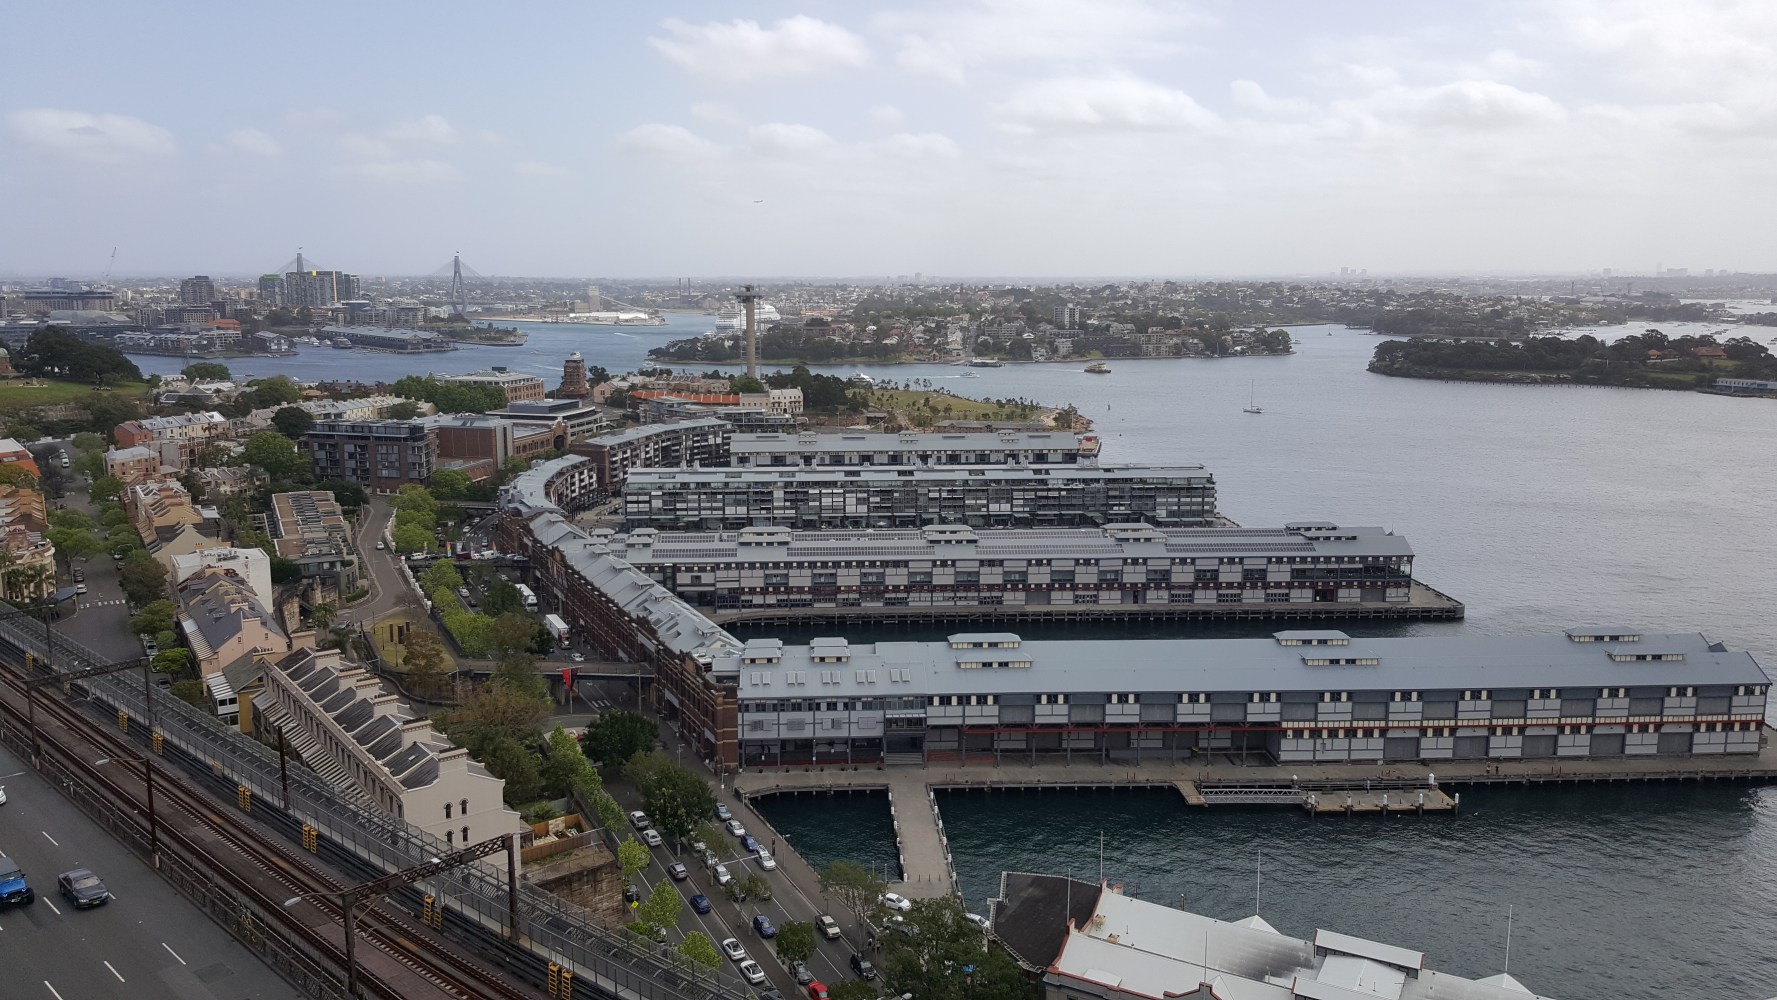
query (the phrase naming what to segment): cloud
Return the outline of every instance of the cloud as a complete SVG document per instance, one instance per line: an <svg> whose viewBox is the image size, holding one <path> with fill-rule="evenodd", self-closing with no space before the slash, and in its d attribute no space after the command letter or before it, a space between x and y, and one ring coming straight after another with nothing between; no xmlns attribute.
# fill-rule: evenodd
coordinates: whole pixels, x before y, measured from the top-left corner
<svg viewBox="0 0 1777 1000"><path fill-rule="evenodd" d="M767 123L748 129L748 135L751 146L767 156L797 158L827 155L837 150L838 144L829 134L815 127L801 124Z"/></svg>
<svg viewBox="0 0 1777 1000"><path fill-rule="evenodd" d="M1313 111L1313 105L1306 100L1278 98L1268 94L1260 84L1249 80L1236 80L1229 85L1232 102L1237 108L1262 115L1300 115Z"/></svg>
<svg viewBox="0 0 1777 1000"><path fill-rule="evenodd" d="M1490 80L1464 80L1431 87L1395 87L1380 91L1361 103L1379 117L1427 127L1487 130L1559 122L1568 117L1565 109L1550 97Z"/></svg>
<svg viewBox="0 0 1777 1000"><path fill-rule="evenodd" d="M541 178L570 176L572 172L567 168L556 164L540 161L524 160L513 163L513 171L522 176L537 177Z"/></svg>
<svg viewBox="0 0 1777 1000"><path fill-rule="evenodd" d="M396 155L396 149L390 142L357 132L348 132L338 136L338 141L344 153L357 158L367 160L382 160L393 159Z"/></svg>
<svg viewBox="0 0 1777 1000"><path fill-rule="evenodd" d="M1048 130L1169 131L1208 131L1220 127L1220 118L1183 92L1131 76L1053 78L1027 85L990 110L998 125L1006 131L1023 134Z"/></svg>
<svg viewBox="0 0 1777 1000"><path fill-rule="evenodd" d="M388 139L397 142L448 145L461 141L462 135L443 115L429 114L419 118L397 123L389 128L385 134Z"/></svg>
<svg viewBox="0 0 1777 1000"><path fill-rule="evenodd" d="M879 128L900 128L905 122L906 116L900 109L888 104L879 104L872 107L869 112L870 121Z"/></svg>
<svg viewBox="0 0 1777 1000"><path fill-rule="evenodd" d="M700 120L715 124L737 127L746 125L746 118L739 110L729 105L716 102L697 102L690 106L691 115Z"/></svg>
<svg viewBox="0 0 1777 1000"><path fill-rule="evenodd" d="M248 128L231 131L224 139L222 146L231 151L262 157L275 157L283 154L283 147L270 134L258 129Z"/></svg>
<svg viewBox="0 0 1777 1000"><path fill-rule="evenodd" d="M1205 20L1187 8L1138 0L976 0L972 3L958 1L909 10L886 12L873 19L871 28L896 43L896 64L906 72L962 84L971 68L1006 63L1069 64L1115 62L1153 58L1177 52L1184 44L1183 32Z"/></svg>
<svg viewBox="0 0 1777 1000"><path fill-rule="evenodd" d="M648 123L635 128L618 136L618 144L625 148L651 155L673 159L700 159L714 156L722 150L718 144L695 134L682 126L658 123Z"/></svg>
<svg viewBox="0 0 1777 1000"><path fill-rule="evenodd" d="M954 159L960 156L960 150L956 142L949 137L939 133L897 133L871 145L880 155L909 159Z"/></svg>
<svg viewBox="0 0 1777 1000"><path fill-rule="evenodd" d="M119 163L148 158L170 157L177 153L177 142L167 129L130 116L54 109L33 109L13 112L7 118L10 130L19 142L49 154L94 162Z"/></svg>
<svg viewBox="0 0 1777 1000"><path fill-rule="evenodd" d="M650 37L649 43L674 63L692 73L731 82L803 76L860 68L869 64L871 55L863 39L843 27L800 14L779 21L769 29L752 20L693 23L671 18L661 23L668 37Z"/></svg>
<svg viewBox="0 0 1777 1000"><path fill-rule="evenodd" d="M376 160L341 166L338 171L344 175L374 182L402 185L438 186L455 183L464 179L461 173L454 165L431 159L407 159L403 160Z"/></svg>

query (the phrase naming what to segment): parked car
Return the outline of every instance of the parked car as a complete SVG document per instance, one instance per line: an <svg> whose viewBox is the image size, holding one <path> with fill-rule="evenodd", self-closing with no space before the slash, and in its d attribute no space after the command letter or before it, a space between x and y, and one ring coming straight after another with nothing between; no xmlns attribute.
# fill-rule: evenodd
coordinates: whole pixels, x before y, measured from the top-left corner
<svg viewBox="0 0 1777 1000"><path fill-rule="evenodd" d="M789 970L799 985L805 985L816 980L814 975L805 963L799 961L790 963Z"/></svg>
<svg viewBox="0 0 1777 1000"><path fill-rule="evenodd" d="M695 894L690 898L690 903L695 912L699 914L709 914L712 910L712 905L709 899L704 894Z"/></svg>
<svg viewBox="0 0 1777 1000"><path fill-rule="evenodd" d="M717 821L725 823L733 818L732 812L725 804L717 803L714 810Z"/></svg>
<svg viewBox="0 0 1777 1000"><path fill-rule="evenodd" d="M828 1000L828 994L827 987L817 979L806 984L807 988L807 997L811 1000Z"/></svg>
<svg viewBox="0 0 1777 1000"><path fill-rule="evenodd" d="M740 837L740 842L743 849L749 853L757 854L761 847L759 841L751 835L747 834Z"/></svg>
<svg viewBox="0 0 1777 1000"><path fill-rule="evenodd" d="M713 874L718 885L726 885L734 879L726 865L719 863L713 867Z"/></svg>
<svg viewBox="0 0 1777 1000"><path fill-rule="evenodd" d="M820 914L815 921L818 930L827 940L835 940L839 938L842 932L838 923L831 915Z"/></svg>
<svg viewBox="0 0 1777 1000"><path fill-rule="evenodd" d="M638 889L632 884L626 884L623 891L623 895L625 903L633 907L639 904L641 897Z"/></svg>
<svg viewBox="0 0 1777 1000"><path fill-rule="evenodd" d="M729 900L737 904L743 903L748 899L748 895L742 887L740 882L736 881L730 881L724 885L724 893Z"/></svg>
<svg viewBox="0 0 1777 1000"><path fill-rule="evenodd" d="M746 836L747 832L745 828L738 820L731 819L726 822L725 826L729 834L737 838L741 838Z"/></svg>
<svg viewBox="0 0 1777 1000"><path fill-rule="evenodd" d="M720 944L720 948L729 959L736 962L745 961L748 956L743 944L734 938L726 938Z"/></svg>
<svg viewBox="0 0 1777 1000"><path fill-rule="evenodd" d="M971 912L964 912L965 919L981 929L986 930L990 928L990 921L983 915Z"/></svg>
<svg viewBox="0 0 1777 1000"><path fill-rule="evenodd" d="M0 905L28 905L34 902L35 896L21 868L14 861L0 856Z"/></svg>
<svg viewBox="0 0 1777 1000"><path fill-rule="evenodd" d="M84 582L84 572L82 568L78 567L74 567L71 571L72 579L76 582Z"/></svg>
<svg viewBox="0 0 1777 1000"><path fill-rule="evenodd" d="M752 921L753 930L762 938L769 939L775 937L777 932L767 915L762 913L756 913Z"/></svg>
<svg viewBox="0 0 1777 1000"><path fill-rule="evenodd" d="M102 880L89 870L81 868L68 871L58 876L57 884L59 892L70 901L76 909L85 909L103 905L109 901L110 895Z"/></svg>
<svg viewBox="0 0 1777 1000"><path fill-rule="evenodd" d="M876 971L870 960L857 953L853 953L850 959L850 965L854 973L866 981L873 981L876 977Z"/></svg>
<svg viewBox="0 0 1777 1000"><path fill-rule="evenodd" d="M640 836L643 842L649 847L660 847L663 843L663 839L658 830L651 828L641 829Z"/></svg>
<svg viewBox="0 0 1777 1000"><path fill-rule="evenodd" d="M7 801L5 790L4 786L0 786L0 805L4 805Z"/></svg>
<svg viewBox="0 0 1777 1000"><path fill-rule="evenodd" d="M766 979L766 975L761 967L754 960L748 959L739 963L739 971L748 983L756 985L764 983Z"/></svg>
<svg viewBox="0 0 1777 1000"><path fill-rule="evenodd" d="M706 844L700 840L694 840L689 845L691 851L695 857L701 857L710 853Z"/></svg>
<svg viewBox="0 0 1777 1000"><path fill-rule="evenodd" d="M911 901L902 896L893 892L882 894L877 902L890 909L903 912L911 911Z"/></svg>
<svg viewBox="0 0 1777 1000"><path fill-rule="evenodd" d="M768 871L776 870L777 864L774 858L770 852L761 848L756 853L756 859L761 869Z"/></svg>
<svg viewBox="0 0 1777 1000"><path fill-rule="evenodd" d="M77 582L75 585L75 590L77 595L83 595L89 592L87 586L84 582Z"/></svg>
<svg viewBox="0 0 1777 1000"><path fill-rule="evenodd" d="M644 811L636 810L629 813L629 820L636 831L648 830L652 825L651 821Z"/></svg>
<svg viewBox="0 0 1777 1000"><path fill-rule="evenodd" d="M668 869L669 876L675 881L685 881L689 876L689 872L686 866L682 863L674 862Z"/></svg>

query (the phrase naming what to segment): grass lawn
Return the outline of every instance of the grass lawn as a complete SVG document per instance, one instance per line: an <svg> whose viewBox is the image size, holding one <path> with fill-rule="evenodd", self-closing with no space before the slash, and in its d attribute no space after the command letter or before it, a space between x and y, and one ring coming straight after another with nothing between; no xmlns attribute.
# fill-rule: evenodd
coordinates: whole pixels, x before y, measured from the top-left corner
<svg viewBox="0 0 1777 1000"><path fill-rule="evenodd" d="M1030 419L1042 411L1041 407L1013 405L1005 406L989 401L976 400L924 390L879 390L870 390L867 404L869 408L893 412L911 413L924 407L928 398L938 414L943 414L948 406L950 418L963 420Z"/></svg>
<svg viewBox="0 0 1777 1000"><path fill-rule="evenodd" d="M95 390L90 384L51 380L35 385L28 385L24 379L0 380L0 410L16 410L38 405L76 403L84 402L94 394ZM106 392L129 398L139 397L147 392L148 386L142 382L125 382Z"/></svg>

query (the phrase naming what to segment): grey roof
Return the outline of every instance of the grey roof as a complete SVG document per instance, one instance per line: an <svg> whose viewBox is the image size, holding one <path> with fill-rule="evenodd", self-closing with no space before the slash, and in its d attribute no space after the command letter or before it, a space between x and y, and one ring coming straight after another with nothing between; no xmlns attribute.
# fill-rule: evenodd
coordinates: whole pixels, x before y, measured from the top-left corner
<svg viewBox="0 0 1777 1000"><path fill-rule="evenodd" d="M719 431L730 428L728 422L712 417L661 423L637 425L587 439L583 444L616 447L643 441L658 435L702 430Z"/></svg>
<svg viewBox="0 0 1777 1000"><path fill-rule="evenodd" d="M267 613L250 587L244 580L222 573L201 573L188 578L177 587L177 596L186 619L202 638L202 644L211 652L221 649L243 629L248 621L257 620L273 633L282 637L284 632L275 618Z"/></svg>
<svg viewBox="0 0 1777 1000"><path fill-rule="evenodd" d="M999 432L927 433L900 434L875 432L821 433L812 432L799 434L759 432L737 433L731 438L731 452L737 456L748 454L812 454L862 452L878 453L899 452L931 453L960 452L1049 451L1078 452L1082 450L1080 434L1062 431L1003 431Z"/></svg>
<svg viewBox="0 0 1777 1000"><path fill-rule="evenodd" d="M949 641L852 643L847 664L815 663L809 646L786 646L777 665L740 664L737 655L729 658L728 669L740 671L740 698L912 696L944 694L1107 692L1231 693L1309 691L1500 689L1575 686L1764 685L1769 679L1749 652L1730 652L1697 633L1646 635L1633 644L1575 642L1560 634L1534 637L1428 636L1352 639L1350 645L1317 650L1282 646L1274 639L1119 640L1115 647L1116 673L1105 673L1106 645L1094 640L1025 640L1013 654L991 649L953 649ZM1638 654L1682 653L1683 661L1613 661L1611 652ZM1376 665L1311 665L1306 661L1317 656L1379 659ZM1016 668L958 668L962 661L1030 662ZM804 673L803 684L790 684L782 674L792 670ZM907 671L905 680L891 680L892 672Z"/></svg>
<svg viewBox="0 0 1777 1000"><path fill-rule="evenodd" d="M500 500L503 506L527 513L561 510L549 495L548 488L558 476L590 463L589 457L576 455L568 455L536 464L511 479L500 491ZM586 469L587 476L594 474L591 469Z"/></svg>
<svg viewBox="0 0 1777 1000"><path fill-rule="evenodd" d="M722 468L635 468L628 472L629 491L638 492L761 483L862 482L892 484L906 479L921 486L947 482L991 481L1082 482L1109 480L1181 479L1211 481L1211 475L1202 465L1111 465L1089 466L1067 465L1031 467L1004 464L973 466L842 466Z"/></svg>

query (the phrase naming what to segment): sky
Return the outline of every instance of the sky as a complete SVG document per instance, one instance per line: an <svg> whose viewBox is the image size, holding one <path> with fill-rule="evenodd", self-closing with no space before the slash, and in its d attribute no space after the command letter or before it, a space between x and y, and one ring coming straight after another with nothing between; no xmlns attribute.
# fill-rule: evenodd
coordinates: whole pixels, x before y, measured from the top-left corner
<svg viewBox="0 0 1777 1000"><path fill-rule="evenodd" d="M429 274L457 253L481 274L573 277L1214 276L1315 275L1353 266L1373 273L1649 273L1657 266L1777 272L1777 3L1688 0L1548 0L1462 3L1209 0L916 0L611 4L383 0L272 5L186 0L11 0L0 72L0 275L99 277L116 247L116 275L247 274L280 269L301 248L320 266L373 275Z"/></svg>

